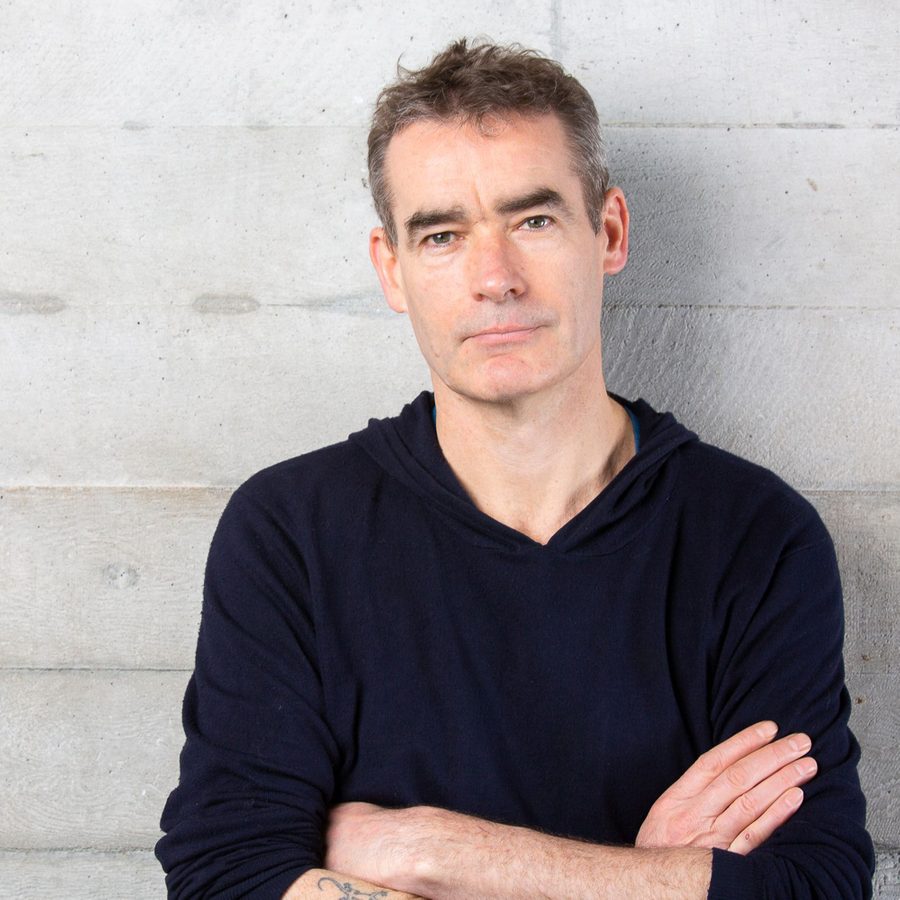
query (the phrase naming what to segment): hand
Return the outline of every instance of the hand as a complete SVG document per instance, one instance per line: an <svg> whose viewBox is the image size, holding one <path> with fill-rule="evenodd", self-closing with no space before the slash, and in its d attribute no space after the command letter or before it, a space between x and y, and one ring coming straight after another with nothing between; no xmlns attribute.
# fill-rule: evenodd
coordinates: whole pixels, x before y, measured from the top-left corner
<svg viewBox="0 0 900 900"><path fill-rule="evenodd" d="M802 802L803 793L799 786L813 778L817 768L815 760L805 755L812 744L805 734L793 734L772 743L778 728L773 722L761 722L742 731L703 754L654 804L641 827L635 845L639 847L687 847L718 848L745 854L757 847L794 814Z"/></svg>

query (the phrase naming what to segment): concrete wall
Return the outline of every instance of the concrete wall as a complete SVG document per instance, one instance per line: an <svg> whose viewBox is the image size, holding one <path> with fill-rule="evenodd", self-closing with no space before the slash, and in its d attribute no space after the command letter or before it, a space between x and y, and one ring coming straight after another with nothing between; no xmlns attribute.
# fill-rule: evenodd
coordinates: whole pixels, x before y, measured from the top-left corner
<svg viewBox="0 0 900 900"><path fill-rule="evenodd" d="M531 44L558 57L593 90L607 127L614 174L632 201L634 237L630 268L608 285L605 325L610 386L672 410L707 439L777 469L813 500L834 532L845 580L848 630L846 656L873 834L880 847L879 898L900 898L898 594L900 590L900 418L898 406L900 119L900 38L893 4L866 0L602 3L579 0L443 4L198 0L90 0L84 3L14 1L0 5L0 697L1 710L0 897L162 897L162 880L151 854L161 807L176 778L181 695L191 667L205 549L230 488L261 466L344 436L372 415L390 415L427 382L406 322L385 311L364 250L373 215L363 182L366 118L399 53L413 65L463 31Z"/></svg>

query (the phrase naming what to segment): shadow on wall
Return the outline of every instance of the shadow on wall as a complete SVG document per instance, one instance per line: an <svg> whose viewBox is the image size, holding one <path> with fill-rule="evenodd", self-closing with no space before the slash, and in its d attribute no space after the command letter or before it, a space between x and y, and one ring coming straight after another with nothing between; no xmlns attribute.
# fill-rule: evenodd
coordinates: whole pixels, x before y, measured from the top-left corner
<svg viewBox="0 0 900 900"><path fill-rule="evenodd" d="M642 396L659 409L669 410L708 441L768 467L801 490L882 488L900 481L899 422L884 414L884 385L895 384L900 374L895 309L863 305L867 295L875 302L884 294L877 277L870 296L847 284L857 268L845 265L834 251L845 231L853 247L858 222L833 211L840 192L833 182L841 132L788 129L689 129L634 128L610 130L613 182L623 186L632 211L632 256L624 272L607 281L604 327L607 379L612 390L627 397ZM861 433L857 423L867 420L880 424ZM865 257L858 270L865 276Z"/></svg>
<svg viewBox="0 0 900 900"><path fill-rule="evenodd" d="M853 704L852 727L862 746L860 776L868 800L868 826L876 843L894 847L900 845L900 766L896 749L900 726L900 674L896 665L900 646L900 600L895 589L900 580L900 504L893 493L876 492L855 494L814 494L811 498L835 539L845 598L846 639L844 649L848 686Z"/></svg>
<svg viewBox="0 0 900 900"><path fill-rule="evenodd" d="M603 327L607 380L612 390L627 397L641 396L661 410L671 410L691 428L707 431L711 422L728 415L748 387L746 379L734 377L743 364L734 328L727 319L726 302L737 302L720 274L738 251L711 226L736 204L738 189L731 174L714 172L701 144L689 141L676 129L611 129L607 136L611 159L611 183L623 188L631 214L630 259L622 273L606 280ZM693 417L698 394L706 400L700 420Z"/></svg>

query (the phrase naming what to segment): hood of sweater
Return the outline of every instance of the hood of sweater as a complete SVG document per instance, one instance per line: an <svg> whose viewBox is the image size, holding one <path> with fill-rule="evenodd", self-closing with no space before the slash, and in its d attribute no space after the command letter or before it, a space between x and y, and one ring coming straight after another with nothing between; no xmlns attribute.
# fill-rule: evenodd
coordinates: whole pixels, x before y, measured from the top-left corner
<svg viewBox="0 0 900 900"><path fill-rule="evenodd" d="M396 417L370 420L366 428L351 435L349 440L363 449L384 471L462 527L463 536L475 543L510 552L534 551L596 555L614 552L633 540L665 508L676 482L679 463L679 448L699 438L676 421L671 413L658 413L643 400L627 401L614 394L609 395L635 414L640 430L640 450L590 503L562 527L544 545L485 514L475 506L459 482L445 458L439 444L433 418L434 401L432 392L424 391Z"/></svg>

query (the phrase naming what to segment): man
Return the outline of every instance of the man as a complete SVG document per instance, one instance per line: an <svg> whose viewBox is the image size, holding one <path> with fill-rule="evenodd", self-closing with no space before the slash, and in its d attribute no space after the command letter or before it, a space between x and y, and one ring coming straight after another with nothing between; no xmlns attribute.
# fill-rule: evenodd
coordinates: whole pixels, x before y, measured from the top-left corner
<svg viewBox="0 0 900 900"><path fill-rule="evenodd" d="M603 277L621 270L628 255L628 211L620 189L608 189L595 108L584 89L552 62L527 51L457 42L420 72L408 73L380 96L369 143L371 186L382 225L371 233L371 256L391 308L409 315L434 385L394 418L374 422L346 441L255 474L232 496L210 549L196 669L186 693L181 781L166 807L159 850L172 896L336 897L866 897L873 861L842 673L840 590L831 542L813 508L774 475L703 443L668 415L606 393L599 333Z"/></svg>

